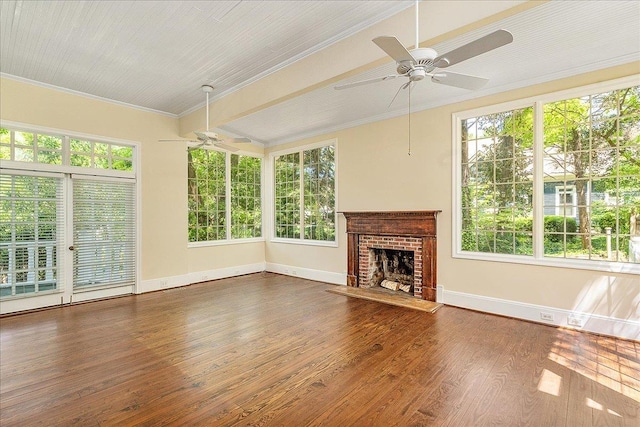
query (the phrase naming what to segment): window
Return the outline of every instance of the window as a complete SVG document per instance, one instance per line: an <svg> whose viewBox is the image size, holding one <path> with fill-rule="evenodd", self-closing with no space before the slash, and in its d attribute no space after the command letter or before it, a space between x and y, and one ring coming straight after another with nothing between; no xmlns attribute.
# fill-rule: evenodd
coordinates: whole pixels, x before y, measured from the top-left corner
<svg viewBox="0 0 640 427"><path fill-rule="evenodd" d="M533 111L531 107L522 109L470 118L462 121L461 158L462 179L460 184L462 197L462 247L464 251L512 254L533 254L533 206L532 201L533 185L532 176L533 158L532 121Z"/></svg>
<svg viewBox="0 0 640 427"><path fill-rule="evenodd" d="M335 242L336 229L335 210L335 146L331 144L278 155L274 158L274 175L275 179L274 198L274 234L276 238L324 242Z"/></svg>
<svg viewBox="0 0 640 427"><path fill-rule="evenodd" d="M108 169L120 171L133 171L133 159L134 147L128 145L80 139L64 135L58 135L39 133L14 129L0 128L0 159L13 161L55 165L60 165L99 169Z"/></svg>
<svg viewBox="0 0 640 427"><path fill-rule="evenodd" d="M566 217L576 217L576 193L575 186L571 185L567 186L561 185L555 188L556 194L556 198L555 215Z"/></svg>
<svg viewBox="0 0 640 427"><path fill-rule="evenodd" d="M233 239L261 237L262 231L261 225L262 221L262 217L261 170L262 159L255 157L231 154L231 238Z"/></svg>
<svg viewBox="0 0 640 427"><path fill-rule="evenodd" d="M189 149L188 154L188 208L189 212L188 231L189 242L208 242L261 237L261 203L262 197L261 191L262 158L246 155L230 154L222 151L201 149Z"/></svg>
<svg viewBox="0 0 640 427"><path fill-rule="evenodd" d="M456 200L457 225L455 255L475 258L552 264L560 262L586 268L610 268L611 263L640 264L640 230L634 225L640 216L640 86L630 86L622 82L612 82L606 90L589 89L571 96L558 93L557 98L525 100L510 108L461 113L453 116L457 125L456 150L459 160L456 165L456 184L459 190Z"/></svg>

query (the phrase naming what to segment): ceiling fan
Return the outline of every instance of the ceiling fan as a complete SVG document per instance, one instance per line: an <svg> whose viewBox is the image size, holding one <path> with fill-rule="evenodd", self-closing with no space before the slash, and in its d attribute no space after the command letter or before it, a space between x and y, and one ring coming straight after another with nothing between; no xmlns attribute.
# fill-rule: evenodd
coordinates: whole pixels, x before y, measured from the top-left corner
<svg viewBox="0 0 640 427"><path fill-rule="evenodd" d="M209 131L209 94L215 89L209 85L204 85L201 87L206 96L206 129L204 132L196 131L192 132L196 135L197 140L193 140L179 139L175 140L169 139L162 139L158 142L187 142L191 143L193 148L199 148L209 146L213 146L232 152L238 151L240 149L230 144L241 143L248 143L253 142L248 138L243 137L237 138L222 138L215 132Z"/></svg>
<svg viewBox="0 0 640 427"><path fill-rule="evenodd" d="M489 80L484 78L440 70L513 42L513 37L511 33L502 29L493 32L444 54L440 55L432 48L419 48L419 0L416 0L416 29L415 48L409 51L393 36L382 36L374 38L373 42L397 62L396 74L334 86L338 90L345 89L367 84L403 77L409 80L401 86L391 102L397 97L398 93L402 90L427 77L431 77L432 82L471 90L482 88Z"/></svg>

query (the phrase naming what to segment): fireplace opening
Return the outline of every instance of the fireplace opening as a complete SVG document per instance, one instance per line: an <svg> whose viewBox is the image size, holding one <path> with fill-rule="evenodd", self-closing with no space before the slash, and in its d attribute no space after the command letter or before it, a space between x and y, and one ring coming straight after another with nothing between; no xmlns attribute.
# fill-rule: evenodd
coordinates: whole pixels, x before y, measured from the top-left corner
<svg viewBox="0 0 640 427"><path fill-rule="evenodd" d="M400 291L413 296L414 290L414 251L374 248L369 248L368 287L381 287L395 291Z"/></svg>

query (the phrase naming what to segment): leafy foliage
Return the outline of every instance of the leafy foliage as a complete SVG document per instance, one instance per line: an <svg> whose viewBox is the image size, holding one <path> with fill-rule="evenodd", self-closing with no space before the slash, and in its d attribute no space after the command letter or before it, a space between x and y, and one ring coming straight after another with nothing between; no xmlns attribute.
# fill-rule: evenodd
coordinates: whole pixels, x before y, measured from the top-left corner
<svg viewBox="0 0 640 427"><path fill-rule="evenodd" d="M574 188L576 219L567 215L574 210L565 210L565 216L555 217L550 213L564 210L552 197L544 200L545 221L544 240L546 255L596 259L609 256L600 249L607 236L600 235L610 227L617 260L626 261L624 253L628 248L631 216L640 211L640 85L628 88L543 105L543 176L533 177L534 118L532 107L462 120L461 135L462 249L471 251L530 254L533 243L520 234L533 232L533 179L567 188Z"/></svg>
<svg viewBox="0 0 640 427"><path fill-rule="evenodd" d="M188 237L191 242L260 237L262 233L261 198L261 177L262 159L253 156L231 154L229 159L230 167L230 181L228 187L226 178L227 154L219 151L200 149L188 150ZM227 234L227 220L230 221L230 238ZM229 198L230 211L227 212L227 198Z"/></svg>
<svg viewBox="0 0 640 427"><path fill-rule="evenodd" d="M335 241L335 150L333 146L324 146L319 148L286 154L275 159L275 228L277 237L298 239L302 237L309 240L330 241Z"/></svg>

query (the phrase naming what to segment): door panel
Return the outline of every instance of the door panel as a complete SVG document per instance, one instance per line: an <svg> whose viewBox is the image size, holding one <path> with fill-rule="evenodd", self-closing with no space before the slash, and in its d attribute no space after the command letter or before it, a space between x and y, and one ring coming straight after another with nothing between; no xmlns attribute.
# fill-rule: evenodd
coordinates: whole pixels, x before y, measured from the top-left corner
<svg viewBox="0 0 640 427"><path fill-rule="evenodd" d="M121 287L130 293L136 279L135 246L136 233L135 202L135 181L123 179L99 179L73 176L73 238L72 249L73 259L73 292L78 293L90 290Z"/></svg>

